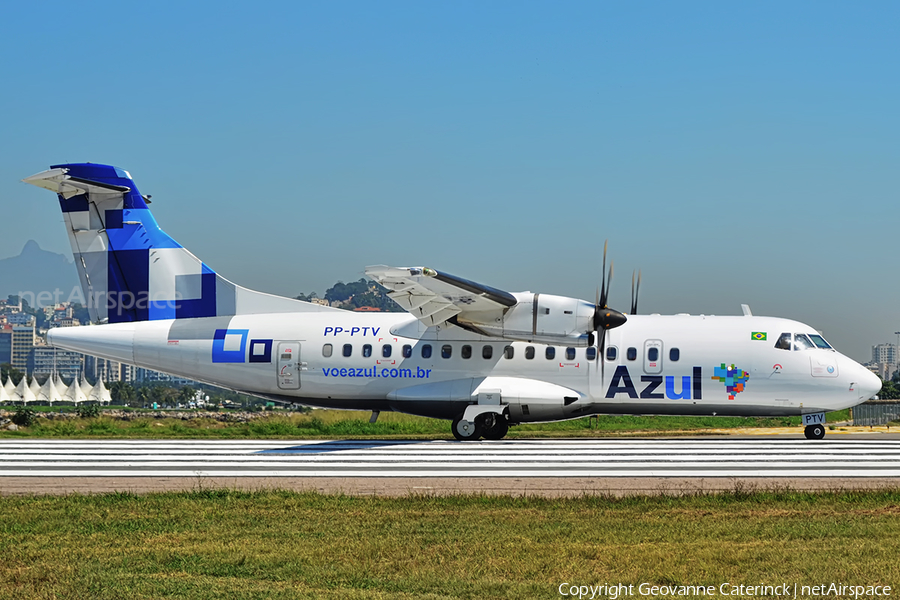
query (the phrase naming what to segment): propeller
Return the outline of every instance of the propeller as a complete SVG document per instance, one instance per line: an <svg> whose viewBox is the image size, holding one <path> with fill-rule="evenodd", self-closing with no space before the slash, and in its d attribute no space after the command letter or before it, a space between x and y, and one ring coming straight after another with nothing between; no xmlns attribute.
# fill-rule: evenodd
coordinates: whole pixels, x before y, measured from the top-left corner
<svg viewBox="0 0 900 600"><path fill-rule="evenodd" d="M597 293L592 324L592 330L597 332L596 339L598 352L595 358L600 365L601 371L601 382L605 376L605 361L603 357L605 353L605 343L606 331L624 324L627 320L624 314L608 307L608 294L613 274L613 265L611 261L607 277L606 266L606 260L608 240L604 244L602 282L601 287Z"/></svg>
<svg viewBox="0 0 900 600"><path fill-rule="evenodd" d="M637 314L637 310L638 296L640 287L641 279L641 271L637 271L637 287L635 287L635 275L633 271L631 296L632 300L631 309L629 314Z"/></svg>

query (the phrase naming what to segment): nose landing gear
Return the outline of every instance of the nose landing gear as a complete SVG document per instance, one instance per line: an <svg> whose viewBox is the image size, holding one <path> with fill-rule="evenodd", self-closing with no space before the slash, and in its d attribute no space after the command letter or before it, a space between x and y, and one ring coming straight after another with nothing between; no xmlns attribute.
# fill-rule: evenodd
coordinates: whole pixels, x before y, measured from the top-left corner
<svg viewBox="0 0 900 600"><path fill-rule="evenodd" d="M806 439L823 439L825 435L825 427L820 424L814 424L806 426L804 431Z"/></svg>

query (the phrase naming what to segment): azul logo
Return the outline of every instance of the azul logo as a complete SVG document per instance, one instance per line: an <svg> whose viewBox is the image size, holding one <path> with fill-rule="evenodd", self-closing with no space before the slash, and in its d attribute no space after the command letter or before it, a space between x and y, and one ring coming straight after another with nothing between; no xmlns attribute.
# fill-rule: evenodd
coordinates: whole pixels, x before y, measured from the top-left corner
<svg viewBox="0 0 900 600"><path fill-rule="evenodd" d="M216 329L212 346L212 363L246 363L249 329ZM271 358L273 339L252 339L250 343L250 362L271 363Z"/></svg>
<svg viewBox="0 0 900 600"><path fill-rule="evenodd" d="M744 391L745 385L750 376L748 372L741 369L736 369L734 363L728 367L723 362L719 367L715 367L712 379L724 383L728 395L728 399L733 400L738 393Z"/></svg>
<svg viewBox="0 0 900 600"><path fill-rule="evenodd" d="M639 396L637 390L626 366L620 365L616 369L606 393L605 398L612 398L621 393L627 394L629 398L656 399L691 399L698 400L702 399L702 367L693 367L692 375L678 378L674 376L650 375L641 375L641 383L646 384L641 391ZM676 391L676 382L679 378L680 391ZM664 384L664 392L658 389Z"/></svg>

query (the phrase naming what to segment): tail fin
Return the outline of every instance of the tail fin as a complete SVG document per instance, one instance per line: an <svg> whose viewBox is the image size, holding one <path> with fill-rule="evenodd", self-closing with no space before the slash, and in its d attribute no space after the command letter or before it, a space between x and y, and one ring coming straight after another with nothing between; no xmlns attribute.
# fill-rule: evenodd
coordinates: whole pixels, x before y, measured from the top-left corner
<svg viewBox="0 0 900 600"><path fill-rule="evenodd" d="M223 278L161 230L147 206L148 199L141 195L127 171L108 165L83 163L57 165L22 181L57 192L87 305L93 322L123 322L317 310L314 305L245 289Z"/></svg>

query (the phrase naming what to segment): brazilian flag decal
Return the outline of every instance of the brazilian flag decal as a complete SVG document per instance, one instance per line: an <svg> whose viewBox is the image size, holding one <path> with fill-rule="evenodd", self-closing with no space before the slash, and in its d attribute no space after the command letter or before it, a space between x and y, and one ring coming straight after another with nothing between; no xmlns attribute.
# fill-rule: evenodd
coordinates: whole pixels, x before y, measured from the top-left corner
<svg viewBox="0 0 900 600"><path fill-rule="evenodd" d="M763 341L767 340L767 333L765 332L752 332L751 337L752 340Z"/></svg>

